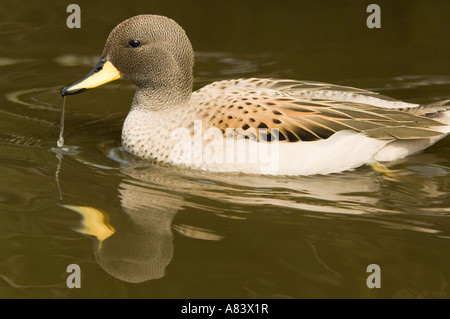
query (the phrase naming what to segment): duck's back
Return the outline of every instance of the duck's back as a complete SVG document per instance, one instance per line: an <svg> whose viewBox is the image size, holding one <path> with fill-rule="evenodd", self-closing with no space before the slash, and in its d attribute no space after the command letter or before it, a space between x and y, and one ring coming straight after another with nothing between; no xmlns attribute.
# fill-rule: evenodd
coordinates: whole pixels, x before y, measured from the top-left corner
<svg viewBox="0 0 450 319"><path fill-rule="evenodd" d="M403 102L369 91L348 87L332 85L326 83L286 80L264 79L239 79L215 82L193 93L190 107L194 112L194 116L202 119L207 127L216 127L224 132L229 128L235 129L238 134L252 138L255 133L258 140L263 139L267 134L258 131L265 130L270 134L273 129L279 132L279 142L302 142L323 140L340 131L347 130L364 133L366 136L379 139L418 139L434 137L442 134L442 130L434 131L432 128L441 126L438 115L449 108L441 103L430 106L424 106Z"/></svg>

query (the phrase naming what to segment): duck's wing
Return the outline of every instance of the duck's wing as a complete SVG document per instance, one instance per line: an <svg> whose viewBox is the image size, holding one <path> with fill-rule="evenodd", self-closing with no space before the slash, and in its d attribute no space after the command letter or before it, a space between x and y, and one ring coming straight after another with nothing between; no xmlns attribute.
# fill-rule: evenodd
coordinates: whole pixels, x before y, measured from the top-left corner
<svg viewBox="0 0 450 319"><path fill-rule="evenodd" d="M216 82L196 92L198 101L202 100L199 110L209 126L220 128L228 136L232 134L258 140L272 140L275 133L279 133L278 140L286 142L313 141L327 139L338 131L351 130L364 133L368 137L390 140L399 139L425 139L443 134L430 128L445 125L429 116L425 116L425 107L415 104L406 103L365 90L316 82L266 79L247 79ZM438 107L428 107L428 112L436 112L449 107L442 105Z"/></svg>

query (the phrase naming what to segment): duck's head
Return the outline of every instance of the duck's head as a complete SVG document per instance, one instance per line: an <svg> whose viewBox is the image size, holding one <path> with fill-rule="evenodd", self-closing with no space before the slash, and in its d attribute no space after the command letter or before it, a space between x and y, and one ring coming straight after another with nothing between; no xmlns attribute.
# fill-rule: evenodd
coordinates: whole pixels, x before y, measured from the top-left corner
<svg viewBox="0 0 450 319"><path fill-rule="evenodd" d="M146 99L161 100L173 99L178 100L189 99L192 90L193 78L192 72L194 61L192 46L183 29L174 21L166 17L154 15L139 15L126 20L115 27L108 36L101 59L93 69L82 79L65 87L60 91L63 96L80 93L88 89L96 87L120 78L129 80L135 83L138 91L142 93Z"/></svg>

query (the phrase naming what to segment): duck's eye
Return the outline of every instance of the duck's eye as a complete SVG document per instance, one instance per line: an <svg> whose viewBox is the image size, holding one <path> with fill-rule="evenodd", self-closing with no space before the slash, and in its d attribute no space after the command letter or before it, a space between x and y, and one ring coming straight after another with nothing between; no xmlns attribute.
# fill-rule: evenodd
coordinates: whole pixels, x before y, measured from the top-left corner
<svg viewBox="0 0 450 319"><path fill-rule="evenodd" d="M130 47L135 48L140 47L141 45L140 41L138 40L130 40L129 45Z"/></svg>

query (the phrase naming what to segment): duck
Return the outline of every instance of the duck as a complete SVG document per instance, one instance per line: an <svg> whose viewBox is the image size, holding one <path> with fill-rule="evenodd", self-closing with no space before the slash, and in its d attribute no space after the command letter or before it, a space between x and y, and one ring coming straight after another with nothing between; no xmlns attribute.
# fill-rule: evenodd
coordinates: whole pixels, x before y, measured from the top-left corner
<svg viewBox="0 0 450 319"><path fill-rule="evenodd" d="M61 89L61 96L77 94L118 79L129 80L135 84L136 91L122 128L122 148L138 158L214 172L233 172L255 174L290 175L326 175L355 169L361 166L393 161L424 150L450 133L450 109L449 100L423 104L408 103L367 90L319 82L269 78L245 78L216 81L193 92L194 51L185 31L177 22L165 16L146 14L132 17L118 24L109 34L100 60L85 77Z"/></svg>

